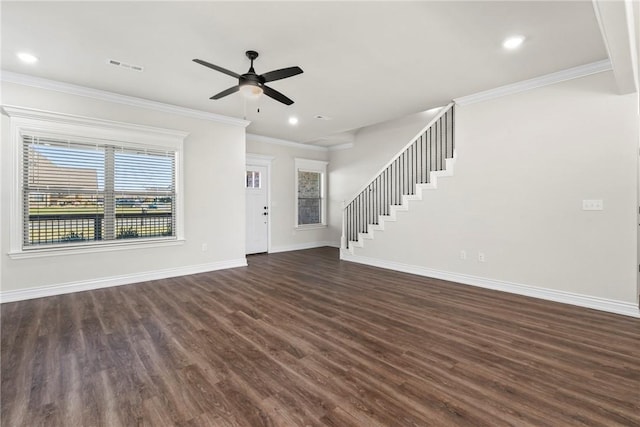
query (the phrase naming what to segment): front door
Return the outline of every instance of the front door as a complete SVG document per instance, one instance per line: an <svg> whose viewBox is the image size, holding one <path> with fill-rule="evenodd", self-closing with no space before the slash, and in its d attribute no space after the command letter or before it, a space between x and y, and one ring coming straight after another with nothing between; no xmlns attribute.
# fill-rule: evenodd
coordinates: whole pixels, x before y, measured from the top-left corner
<svg viewBox="0 0 640 427"><path fill-rule="evenodd" d="M266 166L248 165L246 167L246 254L252 254L266 252L268 251L268 218L269 220L267 170Z"/></svg>

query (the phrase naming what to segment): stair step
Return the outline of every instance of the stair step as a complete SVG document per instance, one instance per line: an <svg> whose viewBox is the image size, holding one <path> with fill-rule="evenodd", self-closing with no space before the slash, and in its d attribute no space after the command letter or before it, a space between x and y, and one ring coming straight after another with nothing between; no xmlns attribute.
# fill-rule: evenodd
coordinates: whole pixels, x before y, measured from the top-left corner
<svg viewBox="0 0 640 427"><path fill-rule="evenodd" d="M349 248L358 247L362 248L363 247L363 243L359 240L357 241L349 241Z"/></svg>
<svg viewBox="0 0 640 427"><path fill-rule="evenodd" d="M370 224L369 223L368 228L370 235L372 231L382 231L384 230L384 226L380 224Z"/></svg>
<svg viewBox="0 0 640 427"><path fill-rule="evenodd" d="M394 213L400 211L406 211L408 210L408 206L404 205L394 205L392 206L391 207L391 212Z"/></svg>
<svg viewBox="0 0 640 427"><path fill-rule="evenodd" d="M412 194L414 195L404 195L402 196L403 200L407 201L414 200L421 200L421 196L416 194Z"/></svg>
<svg viewBox="0 0 640 427"><path fill-rule="evenodd" d="M378 215L378 224L367 224L367 232L358 233L358 241L349 241L347 244L348 251L355 256L355 248L364 248L364 240L374 240L374 231L385 231L384 223L388 221L393 222L397 221L396 212L409 211L409 202L415 200L422 200L422 192L428 190L433 190L437 189L437 182L439 177L444 177L453 176L453 169L455 162L455 153L453 158L445 160L446 169L430 172L430 182L426 183L419 183L415 184L415 194L410 194L402 195L402 204L389 205L389 215Z"/></svg>
<svg viewBox="0 0 640 427"><path fill-rule="evenodd" d="M437 187L435 183L434 182L431 182L427 183L422 183L416 184L416 188L422 190L427 190L436 189Z"/></svg>

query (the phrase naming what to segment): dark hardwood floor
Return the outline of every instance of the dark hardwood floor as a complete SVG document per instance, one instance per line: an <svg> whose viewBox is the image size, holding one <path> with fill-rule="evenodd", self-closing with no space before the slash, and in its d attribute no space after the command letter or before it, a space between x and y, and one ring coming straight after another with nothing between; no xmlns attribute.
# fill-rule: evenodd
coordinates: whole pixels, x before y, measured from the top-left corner
<svg viewBox="0 0 640 427"><path fill-rule="evenodd" d="M1 426L256 426L269 425L292 426L505 426L640 426L640 320L339 261L337 249L320 249L250 257L247 267L1 305Z"/></svg>

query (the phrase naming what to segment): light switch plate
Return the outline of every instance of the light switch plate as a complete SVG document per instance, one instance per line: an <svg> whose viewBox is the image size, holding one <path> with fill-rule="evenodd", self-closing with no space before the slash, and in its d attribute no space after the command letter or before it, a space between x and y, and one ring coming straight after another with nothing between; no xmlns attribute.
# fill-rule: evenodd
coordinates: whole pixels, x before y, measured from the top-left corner
<svg viewBox="0 0 640 427"><path fill-rule="evenodd" d="M599 199L593 199L589 200L583 200L582 207L583 210L588 210L592 211L597 210L603 210L603 200Z"/></svg>

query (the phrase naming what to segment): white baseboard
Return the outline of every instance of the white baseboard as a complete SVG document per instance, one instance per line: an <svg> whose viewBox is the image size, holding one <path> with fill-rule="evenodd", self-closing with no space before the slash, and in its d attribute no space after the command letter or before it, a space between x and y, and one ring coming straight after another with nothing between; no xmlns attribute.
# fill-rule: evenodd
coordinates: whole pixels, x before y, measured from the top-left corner
<svg viewBox="0 0 640 427"><path fill-rule="evenodd" d="M236 259L182 267L108 277L33 288L0 292L0 303L4 303L32 299L89 290L136 283L206 272L224 269L247 266L246 258Z"/></svg>
<svg viewBox="0 0 640 427"><path fill-rule="evenodd" d="M640 310L637 304L592 296L538 287L463 274L443 271L429 268L373 258L354 255L341 248L340 258L344 260L392 270L450 281L473 286L496 290L547 300L579 306L632 317L640 318Z"/></svg>
<svg viewBox="0 0 640 427"><path fill-rule="evenodd" d="M328 246L338 248L341 246L339 241L334 242L330 241L319 241L317 242L309 242L290 245L278 246L272 247L269 251L269 253L275 253L291 251L308 249Z"/></svg>

